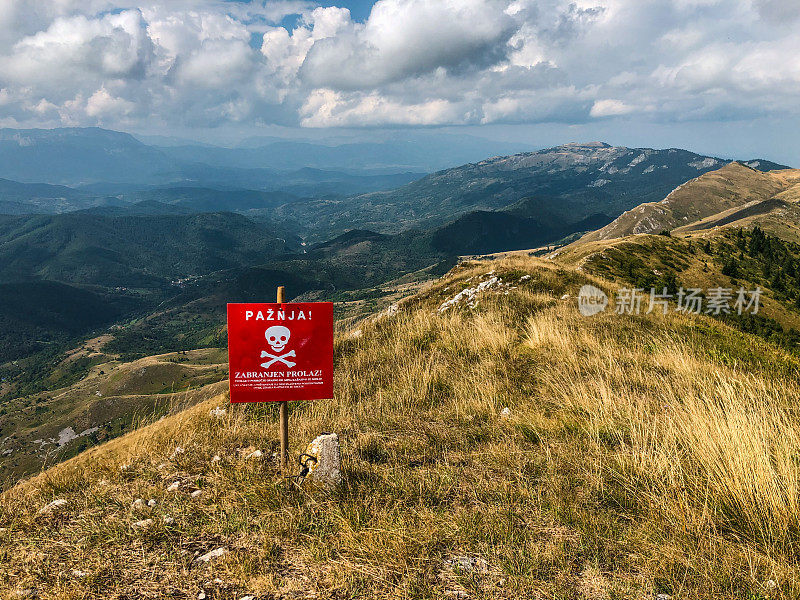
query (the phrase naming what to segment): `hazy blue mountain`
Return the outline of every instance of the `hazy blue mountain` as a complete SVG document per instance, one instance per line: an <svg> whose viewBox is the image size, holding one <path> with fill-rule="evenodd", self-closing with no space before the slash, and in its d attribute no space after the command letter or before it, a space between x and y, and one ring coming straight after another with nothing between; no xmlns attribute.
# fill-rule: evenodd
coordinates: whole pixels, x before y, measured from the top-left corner
<svg viewBox="0 0 800 600"><path fill-rule="evenodd" d="M308 164L334 161L342 168L355 165L380 170L393 161L397 169L403 161L419 161L439 154L442 160L488 148L486 139L430 134L330 146L306 142L274 142L262 147L223 148L197 145L155 149L128 135L99 129L0 131L0 156L15 159L0 163L0 176L7 172L48 181L70 177L84 184L80 190L49 187L4 195L0 184L0 214L53 213L90 208L93 215L158 215L232 211L280 224L313 242L322 242L353 228L390 233L411 229L432 230L474 212L465 226L475 233L507 229L507 236L490 234L487 241L524 239L543 244L575 231L581 222L595 215L610 219L643 202L659 200L684 182L725 164L724 160L677 149L662 150L615 147L603 143L571 144L549 149L487 159L426 175L411 172L375 174L371 171L334 171L308 166L290 171L260 167L265 161ZM746 163L762 171L782 167L769 161L753 160ZM459 244L441 244L456 252ZM167 185L154 185L158 179L169 180ZM465 245L464 252L483 246ZM27 156L24 170L19 156Z"/></svg>
<svg viewBox="0 0 800 600"><path fill-rule="evenodd" d="M333 193L352 194L394 188L419 178L428 170L419 167L420 161L412 161L414 169L389 157L375 170L363 165L365 160L378 160L379 149L362 145L354 149L288 142L281 142L268 149L230 149L201 144L158 148L144 143L129 134L97 128L62 128L53 130L38 129L22 130L0 129L0 178L26 183L43 183L80 187L82 192L99 195L124 193L156 186L177 185L275 190L282 189L316 196ZM393 152L392 148L382 146L384 154ZM344 158L351 154L357 158Z"/></svg>
<svg viewBox="0 0 800 600"><path fill-rule="evenodd" d="M431 171L481 159L487 156L505 154L529 148L526 144L494 142L471 136L429 133L386 136L378 141L345 142L341 139L318 142L285 140L270 138L249 141L263 145L228 148L155 136L137 138L129 134L97 128L61 128L57 129L0 130L0 177L26 183L45 183L80 187L83 192L99 194L122 193L154 186L185 185L289 191L299 195L354 194L394 188L419 178Z"/></svg>
<svg viewBox="0 0 800 600"><path fill-rule="evenodd" d="M173 158L183 162L207 164L218 167L253 169L262 168L293 170L301 166L329 170L341 170L355 172L393 173L406 171L427 172L457 165L495 155L504 155L532 148L527 144L495 142L472 136L439 134L419 134L413 136L407 135L390 137L380 141L334 142L313 143L308 141L278 140L272 138L248 140L242 146L234 148L211 147L203 145L165 145L160 149Z"/></svg>
<svg viewBox="0 0 800 600"><path fill-rule="evenodd" d="M69 187L37 183L22 183L5 179L0 179L0 198L5 201L30 202L39 199L66 199L85 198L86 194Z"/></svg>
<svg viewBox="0 0 800 600"><path fill-rule="evenodd" d="M88 194L70 187L37 183L23 183L0 178L0 214L8 214L12 215L65 212L75 210L94 205L103 201Z"/></svg>
<svg viewBox="0 0 800 600"><path fill-rule="evenodd" d="M129 134L96 128L65 128L48 130L38 129L24 130L0 129L0 177L22 182L40 182L71 185L101 181L137 183L169 181L177 166L175 161L157 149L141 143Z"/></svg>
<svg viewBox="0 0 800 600"><path fill-rule="evenodd" d="M318 169L306 167L292 171L281 172L263 168L249 168L216 166L200 163L186 163L180 168L179 179L181 183L199 187L209 187L221 189L235 189L276 190L304 196L317 197L333 194L340 195L349 195L394 189L425 176L425 173L402 172L403 173L358 174Z"/></svg>
<svg viewBox="0 0 800 600"><path fill-rule="evenodd" d="M175 188L164 188L141 191L123 195L121 199L134 210L140 209L155 202L168 205L177 209L181 212L192 212L196 213L211 212L237 212L261 209L269 209L298 200L296 196L285 192L277 191L266 192L251 190L224 190L195 187L177 187Z"/></svg>

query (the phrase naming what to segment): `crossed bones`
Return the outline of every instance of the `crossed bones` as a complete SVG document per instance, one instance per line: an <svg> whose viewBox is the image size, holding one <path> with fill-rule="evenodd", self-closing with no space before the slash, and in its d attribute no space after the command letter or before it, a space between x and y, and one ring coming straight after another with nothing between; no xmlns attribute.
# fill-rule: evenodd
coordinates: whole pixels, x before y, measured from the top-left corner
<svg viewBox="0 0 800 600"><path fill-rule="evenodd" d="M266 369L268 369L277 362L281 362L285 364L288 368L294 367L296 363L285 359L288 357L296 357L296 354L294 350L279 356L273 355L266 351L261 351L261 358L268 358L273 359L268 362L262 363L261 366Z"/></svg>

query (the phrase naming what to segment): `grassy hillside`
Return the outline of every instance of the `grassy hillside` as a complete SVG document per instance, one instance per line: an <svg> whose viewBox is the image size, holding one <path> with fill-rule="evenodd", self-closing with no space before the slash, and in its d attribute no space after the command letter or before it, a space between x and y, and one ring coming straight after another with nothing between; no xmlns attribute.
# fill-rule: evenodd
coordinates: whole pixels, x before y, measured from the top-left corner
<svg viewBox="0 0 800 600"><path fill-rule="evenodd" d="M262 598L651 598L660 593L677 598L799 598L797 557L800 539L800 440L795 402L800 393L800 362L777 347L706 318L669 314L580 316L573 299L582 284L610 285L577 270L526 257L464 264L427 290L400 304L398 312L368 322L336 341L336 400L293 405L290 416L295 456L319 431L337 431L343 442L344 486L331 496L320 495L280 479L271 455L277 448L276 407L230 407L222 417L208 412L227 403L224 395L91 450L0 495L0 592L50 598L241 598L247 594ZM38 511L56 498L67 504L48 515ZM205 563L197 558L220 548L223 556ZM137 498L156 500L153 508L131 506ZM263 450L265 459L246 458L255 449Z"/></svg>
<svg viewBox="0 0 800 600"><path fill-rule="evenodd" d="M797 245L772 236L767 237L772 251L768 254L751 247L749 241L754 233L748 230L737 229L723 231L711 236L684 236L638 235L602 242L584 243L558 251L553 258L560 263L576 265L585 272L615 281L622 285L642 289L642 310L647 310L651 288L660 294L665 286L674 299L678 289L700 288L705 308L709 289L720 287L733 290L732 308L737 289L753 290L759 287L762 291L757 315L745 314L739 316L731 307L731 314L719 314L719 318L742 330L762 336L795 352L800 351L800 287L796 275L800 253Z"/></svg>
<svg viewBox="0 0 800 600"><path fill-rule="evenodd" d="M126 362L103 351L108 335L91 340L69 352L64 359L50 365L46 373L39 374L47 390L13 396L0 403L0 487L72 456L87 448L131 430L138 424L206 399L226 386L212 385L227 378L227 356L225 351L213 348L154 356ZM69 375L85 370L87 374L70 380Z"/></svg>
<svg viewBox="0 0 800 600"><path fill-rule="evenodd" d="M624 213L607 226L584 236L583 241L587 242L619 238L631 235L653 233L677 228L689 230L707 229L766 214L788 207L800 198L800 170L788 169L764 173L740 163L735 162L703 175L678 187L663 199L656 202L642 204Z"/></svg>
<svg viewBox="0 0 800 600"><path fill-rule="evenodd" d="M800 251L800 170L786 169L764 173L738 163L732 163L688 182L657 203L646 203L622 215L607 226L586 235L549 255L554 260L621 283L643 289L646 295L652 287L660 291L666 286L673 295L680 287L707 290L718 287L751 290L760 287L763 291L761 309L757 315L719 315L744 331L757 334L795 351L800 350Z"/></svg>

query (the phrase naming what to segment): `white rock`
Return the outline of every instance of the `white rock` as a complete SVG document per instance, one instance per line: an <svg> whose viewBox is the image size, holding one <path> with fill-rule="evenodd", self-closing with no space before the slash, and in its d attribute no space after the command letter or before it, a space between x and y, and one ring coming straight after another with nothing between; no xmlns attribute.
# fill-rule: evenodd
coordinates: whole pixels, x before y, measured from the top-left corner
<svg viewBox="0 0 800 600"><path fill-rule="evenodd" d="M227 414L227 410L225 408L221 407L216 407L209 412L209 415L218 419L222 418L223 417Z"/></svg>
<svg viewBox="0 0 800 600"><path fill-rule="evenodd" d="M147 506L150 508L152 508L156 506L157 502L155 499L150 499L149 501L148 499Z"/></svg>
<svg viewBox="0 0 800 600"><path fill-rule="evenodd" d="M525 275L520 278L520 281L526 281L530 279L531 279L531 275Z"/></svg>
<svg viewBox="0 0 800 600"><path fill-rule="evenodd" d="M494 288L500 288L507 287L507 284L503 284L498 276L492 276L489 280L483 281L476 286L462 290L452 298L446 301L438 308L438 312L442 313L446 311L450 308L463 302L471 308L475 308L477 304L479 294L487 290Z"/></svg>
<svg viewBox="0 0 800 600"><path fill-rule="evenodd" d="M250 595L246 595L239 599L242 600L255 600L255 596Z"/></svg>
<svg viewBox="0 0 800 600"><path fill-rule="evenodd" d="M180 488L180 481L174 481L167 489L167 491L170 492L178 491Z"/></svg>
<svg viewBox="0 0 800 600"><path fill-rule="evenodd" d="M203 491L198 489L192 492L191 495L192 498L199 498L203 493Z"/></svg>
<svg viewBox="0 0 800 600"><path fill-rule="evenodd" d="M154 521L150 518L142 520L132 523L132 527L138 529L146 529L153 525Z"/></svg>
<svg viewBox="0 0 800 600"><path fill-rule="evenodd" d="M132 466L130 463L126 463L126 464L121 465L120 470L124 472L130 470Z"/></svg>
<svg viewBox="0 0 800 600"><path fill-rule="evenodd" d="M169 460L174 460L176 457L185 452L183 448L179 446L177 446L169 458Z"/></svg>
<svg viewBox="0 0 800 600"><path fill-rule="evenodd" d="M88 573L84 571L78 570L72 570L72 575L77 578L84 578L88 576Z"/></svg>
<svg viewBox="0 0 800 600"><path fill-rule="evenodd" d="M199 600L204 600L206 599L206 595L204 591L200 591L197 597L198 599Z"/></svg>
<svg viewBox="0 0 800 600"><path fill-rule="evenodd" d="M255 460L260 459L264 456L261 450L256 450L245 457L246 460L250 460L253 459Z"/></svg>
<svg viewBox="0 0 800 600"><path fill-rule="evenodd" d="M509 418L511 414L510 408L508 407L504 407L500 413L501 418Z"/></svg>
<svg viewBox="0 0 800 600"><path fill-rule="evenodd" d="M218 463L222 460L220 455L214 455L211 460L212 463Z"/></svg>
<svg viewBox="0 0 800 600"><path fill-rule="evenodd" d="M308 445L305 453L317 460L308 460L309 471L304 481L316 483L329 490L340 484L342 479L341 470L341 453L338 435L334 433L327 433L319 436Z"/></svg>
<svg viewBox="0 0 800 600"><path fill-rule="evenodd" d="M764 586L769 590L773 590L777 588L778 586L777 582L773 580L769 580L765 582Z"/></svg>
<svg viewBox="0 0 800 600"><path fill-rule="evenodd" d="M170 525L174 523L174 518L168 515L165 515L163 518L163 523L167 525Z"/></svg>
<svg viewBox="0 0 800 600"><path fill-rule="evenodd" d="M479 557L455 556L444 560L445 566L456 567L467 572L473 572L486 573L489 571L487 562L483 559Z"/></svg>
<svg viewBox="0 0 800 600"><path fill-rule="evenodd" d="M51 514L56 512L62 509L68 504L67 500L63 499L56 499L42 508L39 512L39 514Z"/></svg>
<svg viewBox="0 0 800 600"><path fill-rule="evenodd" d="M144 509L146 505L143 499L136 499L132 504L131 506L132 510L142 510Z"/></svg>
<svg viewBox="0 0 800 600"><path fill-rule="evenodd" d="M202 562L207 563L213 560L221 557L228 553L228 550L224 548L218 548L200 556L196 559L196 562Z"/></svg>
<svg viewBox="0 0 800 600"><path fill-rule="evenodd" d="M562 300L566 300L569 299L570 295L568 294L564 294L561 298Z"/></svg>

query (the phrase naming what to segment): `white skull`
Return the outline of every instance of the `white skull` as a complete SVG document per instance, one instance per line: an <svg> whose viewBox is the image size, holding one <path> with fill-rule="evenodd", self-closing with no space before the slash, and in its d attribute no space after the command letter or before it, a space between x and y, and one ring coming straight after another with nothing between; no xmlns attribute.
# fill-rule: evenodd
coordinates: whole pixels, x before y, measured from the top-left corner
<svg viewBox="0 0 800 600"><path fill-rule="evenodd" d="M286 327L282 326L272 326L266 330L265 337L272 350L277 353L283 351L289 341L291 334L290 330Z"/></svg>

